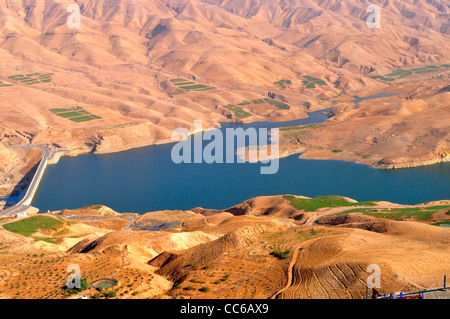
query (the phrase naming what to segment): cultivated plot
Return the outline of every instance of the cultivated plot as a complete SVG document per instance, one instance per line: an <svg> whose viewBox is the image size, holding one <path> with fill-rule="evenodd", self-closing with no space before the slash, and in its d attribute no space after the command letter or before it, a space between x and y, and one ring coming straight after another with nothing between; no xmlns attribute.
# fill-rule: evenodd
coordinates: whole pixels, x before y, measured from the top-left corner
<svg viewBox="0 0 450 319"><path fill-rule="evenodd" d="M40 73L33 73L29 74L19 74L10 76L7 78L17 81L21 82L28 85L36 84L41 83L47 83L51 82L52 76L55 74L51 73L44 74Z"/></svg>
<svg viewBox="0 0 450 319"><path fill-rule="evenodd" d="M197 83L192 81L180 78L174 78L176 79L171 79L169 80L172 84L178 88L180 90L176 93L183 93L186 91L207 91L211 90L216 89L215 87L211 87L206 85L200 84Z"/></svg>
<svg viewBox="0 0 450 319"><path fill-rule="evenodd" d="M288 86L292 85L292 84L291 80L281 79L283 80L280 80L276 82L273 83L278 86L283 89L284 89Z"/></svg>
<svg viewBox="0 0 450 319"><path fill-rule="evenodd" d="M93 114L92 114L84 109L84 108L77 106L78 107L68 108L58 108L50 109L51 112L60 117L65 118L77 123L90 121L93 120L102 118L98 116Z"/></svg>
<svg viewBox="0 0 450 319"><path fill-rule="evenodd" d="M397 69L388 74L385 75L369 76L369 78L383 80L381 81L386 81L390 82L410 76L431 73L439 71L442 71L442 68L449 68L450 66L450 65L446 64L444 64L440 66L429 66L407 70L405 69Z"/></svg>
<svg viewBox="0 0 450 319"><path fill-rule="evenodd" d="M306 88L316 88L316 85L326 85L326 82L322 80L308 75L304 75L305 80L302 81Z"/></svg>

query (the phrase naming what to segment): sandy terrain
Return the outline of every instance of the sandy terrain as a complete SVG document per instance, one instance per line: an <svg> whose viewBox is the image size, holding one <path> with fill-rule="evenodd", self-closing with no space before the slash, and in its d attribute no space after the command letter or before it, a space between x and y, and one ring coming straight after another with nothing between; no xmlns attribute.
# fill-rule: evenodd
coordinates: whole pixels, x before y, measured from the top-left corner
<svg viewBox="0 0 450 319"><path fill-rule="evenodd" d="M193 130L194 120L202 120L204 129L218 127L221 122L287 121L305 117L311 111L334 107L331 118L320 125L282 132L280 156L298 153L307 158L348 160L381 168L408 167L450 160L450 87L450 37L448 0L405 0L382 2L382 29L367 28L367 3L347 0L258 0L172 0L138 1L80 0L82 28L72 30L66 25L70 1L3 0L0 11L0 178L10 176L14 187L36 165L39 154L3 147L31 143L64 149L69 157L89 152L108 153L170 141L173 129L184 127ZM448 269L450 230L433 224L450 222L448 207L429 211L430 206L449 205L448 201L412 207L381 202L366 211L340 215L355 205L323 207L313 211L294 207L284 196L256 197L221 212L197 207L191 211L163 211L144 214L119 214L101 205L44 215L57 221L55 228L42 226L26 236L3 229L14 220L0 219L0 298L76 298L65 290L68 266L76 263L89 283L101 278L116 279L119 284L109 289L119 298L363 298L368 264L378 264L383 272L380 292L407 291L440 286ZM399 95L353 103L352 100L381 92L394 92ZM399 210L420 208L418 212L395 217ZM288 104L269 104L264 97ZM89 289L82 293L97 294L97 290Z"/></svg>
<svg viewBox="0 0 450 319"><path fill-rule="evenodd" d="M61 223L55 228L41 228L27 237L0 228L0 293L2 298L75 298L83 293L93 296L99 292L90 288L77 295L69 295L63 288L68 275L65 271L70 264L79 264L83 276L89 283L101 278L117 279L118 284L107 291L115 291L118 298L363 298L365 294L365 283L368 276L367 267L371 264L378 264L382 271L380 292L411 291L442 286L442 276L448 271L450 233L448 228L431 225L436 222L450 222L450 201L428 203L407 208L421 208L439 207L426 222L412 218L392 219L364 215L360 213L336 215L343 207L330 207L308 212L291 206L284 196L255 198L223 211L215 211L199 208L189 211L150 212L143 215L117 213L104 206L94 206L78 210L68 210L41 215L54 218ZM385 207L384 211L394 214L404 206L380 201L376 207ZM12 220L7 218L0 221L3 227ZM316 218L317 224L311 224L311 218ZM357 204L353 200L343 198L350 203ZM309 198L296 196L299 200ZM353 209L353 205L343 209Z"/></svg>
<svg viewBox="0 0 450 319"><path fill-rule="evenodd" d="M448 126L440 122L445 117L449 94L432 97L448 80L448 69L401 78L388 82L372 78L400 68L407 69L443 65L449 62L448 4L440 0L433 2L402 0L402 5L390 4L383 5L383 28L370 30L365 23L367 16L365 4L336 0L324 2L314 0L285 2L264 0L255 6L249 1L156 1L140 3L126 0L113 5L104 0L80 1L82 20L81 29L70 29L65 23L68 17L65 1L51 1L45 6L39 0L28 3L6 0L7 5L0 7L0 53L2 58L0 81L7 85L0 88L0 142L5 145L33 143L50 144L67 150L69 156L88 152L107 153L170 141L172 130L179 127L193 128L193 120L202 120L205 128L217 127L221 121L282 121L306 117L306 111L333 106L337 107L336 115L330 125L305 137L301 148L297 147L292 152L308 149L308 158L328 158L332 156L315 152L337 144L344 151L337 156L346 160L372 163L384 160L382 167L396 167L430 163L448 159ZM361 103L361 108L348 103L352 97L366 95L388 89L393 84L402 94L399 101L388 99L382 107L376 103ZM271 93L276 100L289 103L290 110L280 109L268 104L242 105L251 116L241 118L224 106L266 98ZM96 118L88 121L75 121L56 115L53 109L65 109L78 107ZM171 80L177 78L214 89L205 91L181 90ZM1 148L0 169L5 170L14 159ZM314 77L325 82L310 89L305 83L305 77ZM21 81L17 76L46 77L40 82ZM436 126L437 136L428 136L423 129ZM418 82L418 88L402 88L403 83ZM405 122L411 131L403 131L397 126ZM290 81L289 85L281 86L274 84L284 79ZM376 146L370 145L374 138L382 139Z"/></svg>

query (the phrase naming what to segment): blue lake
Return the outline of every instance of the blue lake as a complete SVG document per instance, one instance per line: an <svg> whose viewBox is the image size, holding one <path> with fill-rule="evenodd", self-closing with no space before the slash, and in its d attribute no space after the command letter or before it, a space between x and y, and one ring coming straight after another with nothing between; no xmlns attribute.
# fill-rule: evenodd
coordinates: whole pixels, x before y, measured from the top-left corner
<svg viewBox="0 0 450 319"><path fill-rule="evenodd" d="M256 196L288 194L302 195L312 197L323 195L338 195L347 196L360 201L371 200L383 200L406 204L415 204L435 200L450 199L450 163L445 163L409 169L379 170L363 165L339 161L304 160L295 155L280 159L278 173L271 175L260 175L260 167L269 165L260 163L210 164L174 164L171 159L172 144L166 144L141 148L113 154L100 155L88 154L75 157L63 157L57 165L48 167L33 202L41 211L79 208L94 204L103 204L117 211L142 213L159 210L185 210L197 207L224 209ZM319 112L315 112L307 119L275 124L269 122L251 123L256 127L293 126L304 124L322 122L327 118ZM222 131L235 124L223 124ZM250 125L239 125L245 128Z"/></svg>

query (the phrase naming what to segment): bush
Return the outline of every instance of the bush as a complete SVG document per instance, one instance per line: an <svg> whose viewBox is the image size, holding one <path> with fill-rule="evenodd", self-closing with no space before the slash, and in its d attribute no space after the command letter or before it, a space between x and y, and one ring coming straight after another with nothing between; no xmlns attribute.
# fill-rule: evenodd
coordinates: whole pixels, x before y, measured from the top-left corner
<svg viewBox="0 0 450 319"><path fill-rule="evenodd" d="M198 290L203 292L207 292L211 289L208 287L202 287Z"/></svg>
<svg viewBox="0 0 450 319"><path fill-rule="evenodd" d="M89 288L89 285L86 279L84 278L83 277L80 281L80 288L68 288L66 284L63 288L64 289L65 289L67 293L72 294L76 294Z"/></svg>
<svg viewBox="0 0 450 319"><path fill-rule="evenodd" d="M114 291L109 291L104 294L106 298L112 298L116 297L116 292Z"/></svg>
<svg viewBox="0 0 450 319"><path fill-rule="evenodd" d="M284 259L288 258L288 257L291 252L290 250L287 250L283 252L284 251L277 250L273 250L271 254L276 257L280 259Z"/></svg>

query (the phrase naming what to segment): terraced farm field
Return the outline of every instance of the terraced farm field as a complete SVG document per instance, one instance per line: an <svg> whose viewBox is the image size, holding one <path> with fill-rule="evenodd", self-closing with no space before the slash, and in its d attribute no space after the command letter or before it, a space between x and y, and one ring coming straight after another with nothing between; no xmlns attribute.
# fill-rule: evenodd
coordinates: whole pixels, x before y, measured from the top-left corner
<svg viewBox="0 0 450 319"><path fill-rule="evenodd" d="M392 219L396 220L403 219L413 219L426 222L432 219L432 215L442 210L447 210L446 214L450 216L450 206L445 205L441 206L423 207L403 208L381 209L377 209L359 208L346 211L334 215L345 215L353 213L361 213L365 215L370 216L381 218Z"/></svg>
<svg viewBox="0 0 450 319"><path fill-rule="evenodd" d="M57 219L51 217L45 216L33 216L31 217L14 222L6 224L5 223L3 227L7 230L11 232L19 234L25 236L29 236L34 233L41 229L50 229L56 231L59 227L63 225L63 223Z"/></svg>
<svg viewBox="0 0 450 319"><path fill-rule="evenodd" d="M30 74L19 74L10 76L7 78L17 81L21 82L25 84L30 85L40 83L47 83L51 82L52 76L55 74L51 73L44 74L40 73L34 73Z"/></svg>
<svg viewBox="0 0 450 319"><path fill-rule="evenodd" d="M284 137L294 139L299 137L311 131L311 130L324 126L321 124L309 124L305 125L296 127L292 127L280 128L281 133L282 132L287 132L282 134Z"/></svg>
<svg viewBox="0 0 450 319"><path fill-rule="evenodd" d="M276 82L273 83L278 86L283 89L284 89L288 86L292 85L292 84L291 80L287 80L284 79L280 80Z"/></svg>
<svg viewBox="0 0 450 319"><path fill-rule="evenodd" d="M60 117L65 118L77 123L85 122L97 119L101 119L101 117L95 115L90 113L83 108L81 107L75 107L73 108L60 108L50 109L51 112Z"/></svg>
<svg viewBox="0 0 450 319"><path fill-rule="evenodd" d="M424 74L431 73L439 71L442 71L442 68L446 68L450 67L450 65L446 64L444 64L440 66L429 66L407 70L405 69L397 69L386 75L370 76L369 77L373 79L377 79L390 82L407 77L414 75Z"/></svg>
<svg viewBox="0 0 450 319"><path fill-rule="evenodd" d="M305 80L302 81L306 88L315 88L317 84L318 85L326 85L326 82L322 80L308 75L304 75Z"/></svg>
<svg viewBox="0 0 450 319"><path fill-rule="evenodd" d="M13 85L2 81L0 81L0 87L9 87Z"/></svg>
<svg viewBox="0 0 450 319"><path fill-rule="evenodd" d="M183 93L186 91L207 91L212 90L217 88L213 87L212 87L194 82L185 79L179 78L174 78L176 79L171 79L169 80L172 84L180 89L179 93Z"/></svg>
<svg viewBox="0 0 450 319"><path fill-rule="evenodd" d="M236 105L232 104L225 105L224 107L228 109L234 113L237 118L244 118L254 115L247 109L247 107L254 110L262 108L260 106L266 106L270 105L282 110L289 110L290 106L286 103L269 98L263 98L261 99L257 99L250 101L244 101Z"/></svg>
<svg viewBox="0 0 450 319"><path fill-rule="evenodd" d="M223 106L233 112L237 118L245 118L251 116L252 116L252 114L247 112L242 109L242 107L231 104L230 104Z"/></svg>
<svg viewBox="0 0 450 319"><path fill-rule="evenodd" d="M360 202L351 202L342 197L329 195L325 196L321 196L314 198L297 198L291 195L287 195L283 197L290 201L291 205L297 209L311 212L316 210L320 208L329 207L336 207L359 206L375 206L375 203L370 201Z"/></svg>

